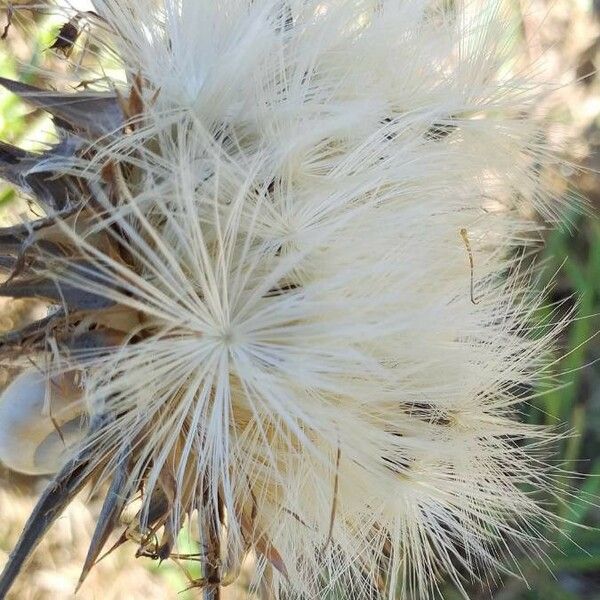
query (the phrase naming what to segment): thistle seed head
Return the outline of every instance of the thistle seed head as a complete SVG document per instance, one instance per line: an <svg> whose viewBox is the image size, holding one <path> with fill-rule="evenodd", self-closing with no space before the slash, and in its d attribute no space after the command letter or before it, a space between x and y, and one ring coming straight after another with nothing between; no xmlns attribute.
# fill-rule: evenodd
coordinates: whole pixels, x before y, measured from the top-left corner
<svg viewBox="0 0 600 600"><path fill-rule="evenodd" d="M95 0L87 35L119 60L123 75L96 92L49 92L2 78L0 84L53 116L60 137L55 146L41 156L0 145L0 174L36 198L44 217L0 232L7 281L0 288L2 296L44 298L53 308L48 317L2 339L3 356L35 362L48 380L76 375L84 437L72 446L30 520L0 582L0 593L5 592L39 539L68 502L88 482L109 487L82 576L82 582L114 531L138 544L138 554L161 560L178 556L177 533L191 521L198 521L205 590L233 581L247 553L257 556L254 581L279 597L319 598L334 590L351 599L434 595L440 573L447 573L460 588L524 546L534 545L548 517L523 486L547 487L540 451L551 435L518 422L517 411L525 390L546 373L546 352L557 328L535 335L532 318L538 305L516 249L537 240L539 225L528 220L522 206L531 205L548 216L558 209L538 174L553 161L532 117L540 91L516 64L510 21L496 3L276 0ZM135 499L140 507L132 523L122 530L119 517Z"/></svg>

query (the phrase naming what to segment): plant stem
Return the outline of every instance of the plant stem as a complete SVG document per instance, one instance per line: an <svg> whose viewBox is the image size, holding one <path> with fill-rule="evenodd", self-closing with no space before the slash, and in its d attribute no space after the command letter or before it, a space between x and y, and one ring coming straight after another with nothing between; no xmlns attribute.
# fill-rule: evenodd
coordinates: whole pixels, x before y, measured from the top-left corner
<svg viewBox="0 0 600 600"><path fill-rule="evenodd" d="M202 524L203 551L202 568L202 575L205 582L202 592L202 600L220 600L221 596L220 551L220 515L216 517L206 502L201 518Z"/></svg>

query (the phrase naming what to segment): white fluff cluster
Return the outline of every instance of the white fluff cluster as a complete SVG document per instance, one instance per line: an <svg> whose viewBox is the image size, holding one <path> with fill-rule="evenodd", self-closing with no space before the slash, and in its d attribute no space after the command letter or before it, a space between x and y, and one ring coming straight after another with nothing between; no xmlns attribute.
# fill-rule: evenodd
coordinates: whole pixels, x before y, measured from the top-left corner
<svg viewBox="0 0 600 600"><path fill-rule="evenodd" d="M136 472L151 491L171 460L178 507L223 505L223 572L235 572L249 544L259 553L256 582L270 569L274 593L315 599L333 590L350 599L433 594L439 573L449 573L459 587L535 537L542 512L522 485L545 486L545 475L526 441L547 436L518 422L515 407L544 368L544 351L551 337L531 335L532 301L516 248L537 238L538 225L525 219L524 205L551 212L539 179L540 165L550 160L529 117L539 91L519 69L511 24L496 1L468 4L419 0L95 0L95 9L102 19L103 41L119 56L130 81L140 80L144 109L136 125L69 169L95 184L108 161L123 168L116 180L118 202L103 200L108 211L92 230L117 222L131 259L127 265L90 243L91 232L73 228L69 233L112 285L78 276L77 283L97 290L139 314L143 339L87 360L85 399L92 414L104 413L107 401L117 418L102 433L101 446L115 457L126 442L136 444Z"/></svg>

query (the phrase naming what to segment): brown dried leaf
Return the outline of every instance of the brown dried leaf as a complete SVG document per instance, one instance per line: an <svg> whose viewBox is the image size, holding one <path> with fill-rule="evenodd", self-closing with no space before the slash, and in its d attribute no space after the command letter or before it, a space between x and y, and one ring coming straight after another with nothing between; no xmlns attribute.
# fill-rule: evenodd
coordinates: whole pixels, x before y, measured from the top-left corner
<svg viewBox="0 0 600 600"><path fill-rule="evenodd" d="M40 275L28 277L13 278L0 286L0 296L18 298L41 298L65 306L69 311L86 310L97 310L107 308L114 305L114 301L101 294L91 290L64 280L72 276L81 277L92 283L98 283L105 287L116 286L107 280L106 276L95 270L93 265L83 261L71 263L68 267L64 267L63 274L50 276Z"/></svg>
<svg viewBox="0 0 600 600"><path fill-rule="evenodd" d="M127 487L131 460L131 447L128 445L123 448L116 467L110 487L104 501L82 570L81 574L76 587L76 592L81 586L97 560L99 554L106 543L110 535L118 524L119 518L129 499Z"/></svg>
<svg viewBox="0 0 600 600"><path fill-rule="evenodd" d="M77 456L72 459L67 463L47 486L25 525L20 537L9 558L0 577L0 598L5 598L20 572L50 527L62 513L90 478L93 472L89 469L94 450L93 446L84 446ZM92 423L91 436L104 425L105 419L101 418Z"/></svg>
<svg viewBox="0 0 600 600"><path fill-rule="evenodd" d="M81 196L81 190L75 178L64 176L58 176L53 169L53 162L75 155L77 146L71 141L70 143L65 140L46 153L42 154L36 154L28 152L0 141L0 177L21 188L27 193L33 195L43 208L52 212L62 211L70 204L76 203Z"/></svg>
<svg viewBox="0 0 600 600"><path fill-rule="evenodd" d="M93 139L109 135L118 131L123 127L125 120L124 114L119 105L116 94L95 92L81 92L68 94L46 91L27 84L0 77L0 85L19 96L31 104L48 112L75 130Z"/></svg>

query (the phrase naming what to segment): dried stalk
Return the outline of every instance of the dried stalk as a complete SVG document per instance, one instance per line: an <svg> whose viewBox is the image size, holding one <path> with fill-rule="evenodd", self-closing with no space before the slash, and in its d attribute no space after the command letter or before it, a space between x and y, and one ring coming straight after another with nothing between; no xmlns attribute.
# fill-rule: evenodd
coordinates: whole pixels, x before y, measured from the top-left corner
<svg viewBox="0 0 600 600"><path fill-rule="evenodd" d="M202 557L201 561L203 585L202 590L202 600L221 600L221 582L220 563L221 545L220 538L221 522L220 513L216 518L207 501L206 500L200 518L202 529L201 528L202 542ZM219 509L219 513L223 512Z"/></svg>

